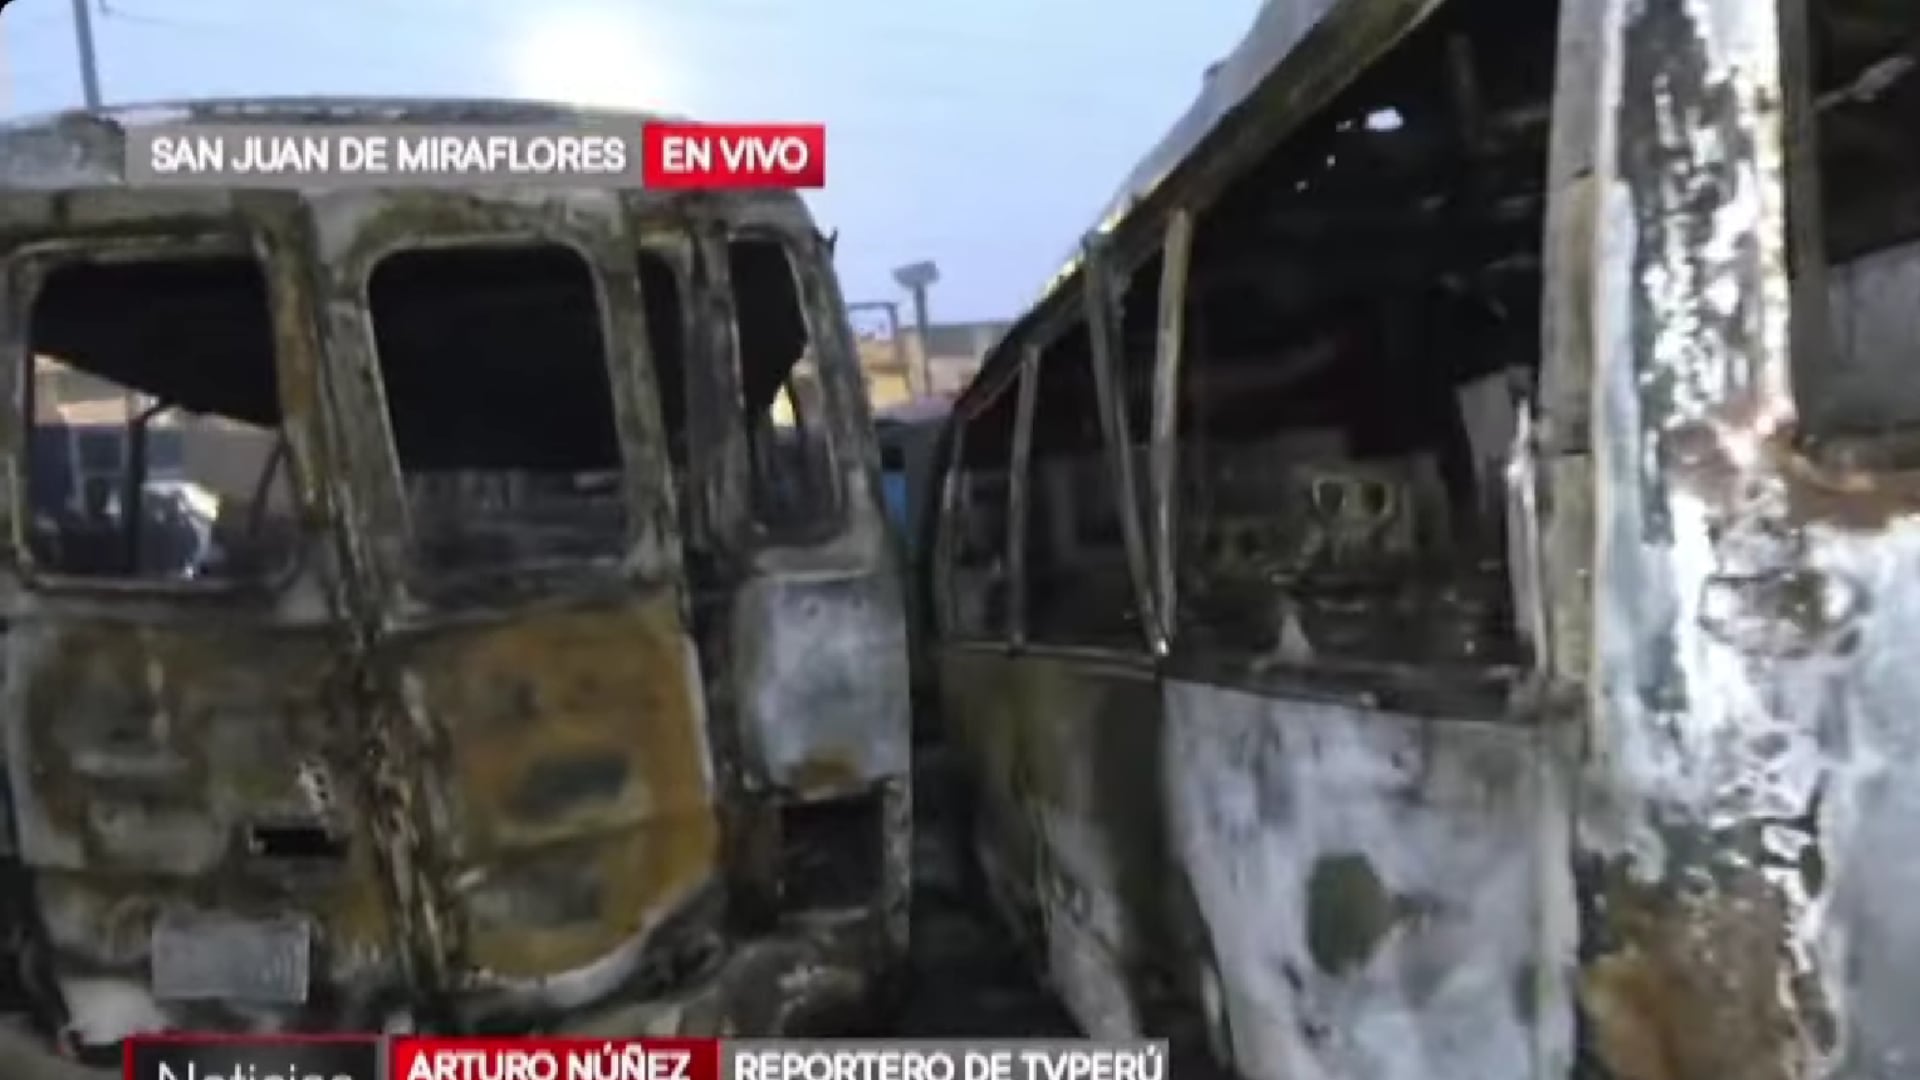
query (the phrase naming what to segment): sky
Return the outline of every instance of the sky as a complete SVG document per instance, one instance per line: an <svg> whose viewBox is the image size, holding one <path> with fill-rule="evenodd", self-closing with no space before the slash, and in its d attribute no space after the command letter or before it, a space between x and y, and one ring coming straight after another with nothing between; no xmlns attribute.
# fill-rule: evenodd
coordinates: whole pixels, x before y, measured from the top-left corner
<svg viewBox="0 0 1920 1080"><path fill-rule="evenodd" d="M930 258L941 273L930 294L931 316L940 322L1012 318L1030 304L1129 171L1198 94L1205 68L1231 48L1252 21L1258 0L969 0L965 4L848 0L338 0L322 4L253 0L86 0L92 8L103 99L109 104L209 96L324 94L520 97L661 110L700 119L826 123L828 188L809 197L822 229L839 231L837 264L849 301L904 300L891 269ZM33 114L82 103L71 0L0 0L0 114Z"/></svg>

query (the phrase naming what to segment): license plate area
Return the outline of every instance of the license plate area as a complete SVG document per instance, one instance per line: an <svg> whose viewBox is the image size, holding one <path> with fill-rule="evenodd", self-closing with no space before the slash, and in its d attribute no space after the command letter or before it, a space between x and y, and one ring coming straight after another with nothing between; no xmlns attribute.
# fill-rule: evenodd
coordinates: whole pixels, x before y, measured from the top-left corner
<svg viewBox="0 0 1920 1080"><path fill-rule="evenodd" d="M151 978L154 997L164 1001L223 1001L292 1005L303 1004L308 997L313 930L310 920L300 916L246 918L224 913L174 910L163 913L153 927L151 943Z"/></svg>

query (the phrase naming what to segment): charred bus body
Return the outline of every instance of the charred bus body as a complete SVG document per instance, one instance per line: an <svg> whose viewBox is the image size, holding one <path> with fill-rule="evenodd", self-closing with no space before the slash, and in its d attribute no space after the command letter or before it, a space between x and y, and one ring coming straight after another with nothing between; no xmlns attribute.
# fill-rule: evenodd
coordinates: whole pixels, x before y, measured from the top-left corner
<svg viewBox="0 0 1920 1080"><path fill-rule="evenodd" d="M860 1002L905 946L909 809L907 663L902 596L879 495L873 438L829 254L798 198L782 193L679 198L611 188L551 192L130 190L121 175L124 132L150 120L565 123L579 112L517 103L285 102L203 104L57 118L0 133L0 343L8 557L1 578L9 858L27 883L14 936L34 1009L78 1049L105 1048L132 1030L375 1029L780 1032ZM33 432L76 418L127 432L113 491L149 502L141 448L158 427L180 432L182 470L204 493L213 537L198 553L160 559L142 515L34 485ZM112 541L80 560L71 518L89 514Z"/></svg>
<svg viewBox="0 0 1920 1080"><path fill-rule="evenodd" d="M1912 681L1920 502L1913 312L1920 232L1912 198L1920 155L1920 9L1865 0L1622 0L1513 6L1473 0L1273 0L1245 45L1212 73L1209 91L955 407L928 593L939 609L942 720L971 763L979 860L995 897L1084 1025L1100 1034L1193 1027L1244 1077L1706 1078L1904 1075L1920 1057L1911 1016L1920 931L1911 913L1920 687Z"/></svg>

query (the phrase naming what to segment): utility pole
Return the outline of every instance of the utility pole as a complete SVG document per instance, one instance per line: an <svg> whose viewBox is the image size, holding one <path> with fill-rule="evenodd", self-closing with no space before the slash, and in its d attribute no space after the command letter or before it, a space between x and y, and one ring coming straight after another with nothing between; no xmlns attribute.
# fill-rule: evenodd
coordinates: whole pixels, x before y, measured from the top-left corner
<svg viewBox="0 0 1920 1080"><path fill-rule="evenodd" d="M73 19L80 67L85 108L90 112L97 112L102 106L91 6L92 0L72 0ZM139 393L128 388L123 394L123 409L128 429L122 444L123 462L128 451L128 441L132 436L131 428L144 408ZM137 506L128 513L138 513Z"/></svg>
<svg viewBox="0 0 1920 1080"><path fill-rule="evenodd" d="M72 0L73 16L81 73L85 107L91 111L101 107L97 62L90 6L91 0Z"/></svg>
<svg viewBox="0 0 1920 1080"><path fill-rule="evenodd" d="M896 269L893 273L897 283L910 291L913 301L918 351L915 364L911 370L909 380L916 397L931 394L930 342L930 325L927 303L927 288L938 280L938 269L933 261L924 261Z"/></svg>
<svg viewBox="0 0 1920 1080"><path fill-rule="evenodd" d="M73 19L82 84L84 105L89 112L98 111L102 106L91 6L92 0L72 0ZM131 427L143 406L136 391L128 390L123 393L123 407L126 423ZM127 450L124 439L122 446L123 461Z"/></svg>

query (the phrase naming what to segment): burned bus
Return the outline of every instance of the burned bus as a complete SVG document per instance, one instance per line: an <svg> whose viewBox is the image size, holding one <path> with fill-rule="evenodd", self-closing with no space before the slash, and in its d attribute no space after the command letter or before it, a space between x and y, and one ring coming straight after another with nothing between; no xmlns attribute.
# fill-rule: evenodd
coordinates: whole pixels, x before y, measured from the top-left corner
<svg viewBox="0 0 1920 1080"><path fill-rule="evenodd" d="M1244 1077L1721 1079L1913 1075L1920 927L1910 902L1920 873L1920 688L1907 655L1920 631L1920 401L1913 299L1920 286L1920 6L1867 0L1604 0L1516 5L1480 0L1270 0L1249 37L955 406L926 594L938 608L942 718L974 778L974 846L994 900L1089 1032L1193 1035Z"/></svg>
<svg viewBox="0 0 1920 1080"><path fill-rule="evenodd" d="M142 1030L778 1033L836 1024L891 976L907 936L908 679L902 593L881 501L872 429L827 245L793 193L670 194L607 187L557 190L142 188L125 183L122 146L143 123L539 123L644 119L514 102L288 101L206 102L61 116L0 131L0 457L10 484L0 585L6 825L9 960L34 1018L82 1057ZM79 561L65 491L41 491L38 431L93 397L127 425L104 490L137 501L154 486L148 435L167 427L177 473L205 494L212 542L187 561L143 558L142 516L91 505L113 542Z"/></svg>

